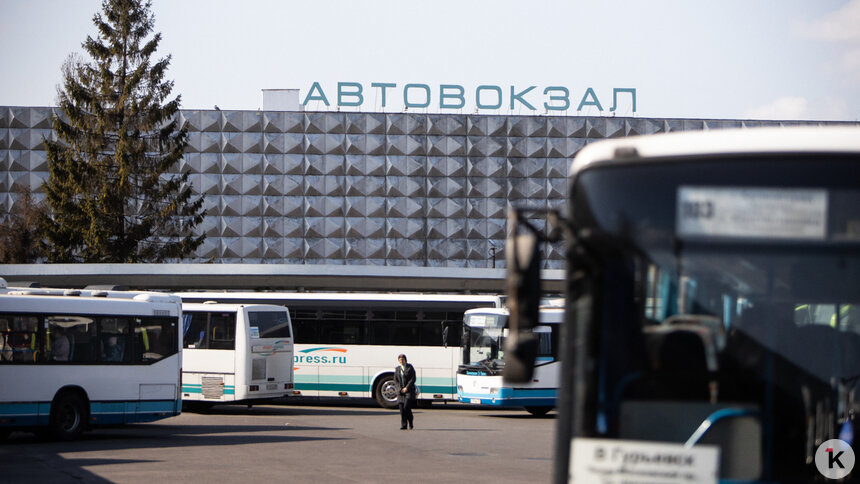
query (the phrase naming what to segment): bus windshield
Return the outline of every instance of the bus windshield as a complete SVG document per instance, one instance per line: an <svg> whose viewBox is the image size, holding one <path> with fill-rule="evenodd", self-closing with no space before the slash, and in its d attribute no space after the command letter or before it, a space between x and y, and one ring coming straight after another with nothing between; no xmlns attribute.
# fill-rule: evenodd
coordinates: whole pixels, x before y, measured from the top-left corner
<svg viewBox="0 0 860 484"><path fill-rule="evenodd" d="M473 364L485 366L491 369L499 369L503 367L504 343L508 331L507 326L507 315L501 314L489 314L477 312L473 314L467 313L464 318L464 330L467 336L464 340L464 346L463 365Z"/></svg>

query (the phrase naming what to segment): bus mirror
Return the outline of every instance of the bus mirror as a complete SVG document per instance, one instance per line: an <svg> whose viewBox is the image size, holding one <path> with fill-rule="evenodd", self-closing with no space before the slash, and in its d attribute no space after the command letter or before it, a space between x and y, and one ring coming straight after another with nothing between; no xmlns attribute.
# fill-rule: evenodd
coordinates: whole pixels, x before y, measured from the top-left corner
<svg viewBox="0 0 860 484"><path fill-rule="evenodd" d="M447 348L448 344L448 337L450 326L446 325L443 327L442 334L442 343L444 348Z"/></svg>
<svg viewBox="0 0 860 484"><path fill-rule="evenodd" d="M538 339L534 334L526 332L512 332L510 337L506 340L505 349L503 376L504 381L514 383L524 383L531 382L533 376L536 357L538 349Z"/></svg>
<svg viewBox="0 0 860 484"><path fill-rule="evenodd" d="M541 293L540 280L540 258L537 237L533 234L513 235L509 240L506 252L507 260L507 283L510 311L510 327L512 331L518 331L535 327L538 321Z"/></svg>
<svg viewBox="0 0 860 484"><path fill-rule="evenodd" d="M504 380L514 383L524 383L530 381L533 374L538 345L537 339L530 331L538 324L541 292L540 283L540 261L538 240L534 233L516 234L516 220L513 216L513 225L506 249L507 275L507 285L509 300L509 317L510 335L506 342L505 357Z"/></svg>

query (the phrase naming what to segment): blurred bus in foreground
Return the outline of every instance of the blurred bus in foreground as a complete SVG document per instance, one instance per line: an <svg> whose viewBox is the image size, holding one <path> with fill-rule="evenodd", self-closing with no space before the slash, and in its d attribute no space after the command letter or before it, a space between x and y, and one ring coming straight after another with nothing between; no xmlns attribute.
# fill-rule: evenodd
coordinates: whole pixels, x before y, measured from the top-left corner
<svg viewBox="0 0 860 484"><path fill-rule="evenodd" d="M713 131L625 138L587 145L576 157L572 166L567 214L548 214L556 233L562 234L568 256L566 316L561 359L563 364L554 472L555 482L625 481L700 482L731 480L766 482L802 482L843 476L851 470L860 374L860 131L857 127L800 127ZM512 380L528 378L533 353L527 330L537 323L534 270L538 237L534 230L524 230L530 214L522 211L511 217L519 227L509 240L511 325L513 354L523 358L508 375Z"/></svg>

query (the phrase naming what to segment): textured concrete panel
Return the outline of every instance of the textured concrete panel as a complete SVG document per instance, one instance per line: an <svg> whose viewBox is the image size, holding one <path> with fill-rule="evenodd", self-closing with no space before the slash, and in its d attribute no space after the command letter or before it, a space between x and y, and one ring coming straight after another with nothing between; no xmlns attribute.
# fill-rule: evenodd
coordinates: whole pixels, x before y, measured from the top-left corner
<svg viewBox="0 0 860 484"><path fill-rule="evenodd" d="M371 113L181 110L178 120L189 129L188 147L175 172L188 172L193 193L204 196L205 220L196 230L208 237L189 261L231 263L423 266L428 267L492 267L492 252L496 253L496 267L503 267L506 211L510 206L563 209L571 158L586 144L600 139L678 131L824 123L775 122L769 121L557 116L525 116L400 113ZM17 205L19 187L30 187L38 200L45 198L40 185L49 177L43 139L57 139L52 127L54 108L0 107L0 206L6 213ZM561 246L544 247L545 268L564 268Z"/></svg>

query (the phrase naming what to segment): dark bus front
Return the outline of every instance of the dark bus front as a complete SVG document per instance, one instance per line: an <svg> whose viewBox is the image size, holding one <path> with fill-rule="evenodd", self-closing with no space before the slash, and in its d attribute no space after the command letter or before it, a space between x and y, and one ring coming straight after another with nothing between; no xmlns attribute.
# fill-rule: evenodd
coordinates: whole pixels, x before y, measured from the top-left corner
<svg viewBox="0 0 860 484"><path fill-rule="evenodd" d="M577 173L571 186L569 221L575 239L569 245L568 315L556 463L556 482L566 482L576 463L569 460L572 439L593 438L719 446L719 478L772 481L808 481L819 476L813 459L820 443L837 437L853 444L860 359L860 162L858 154L756 154L654 158L591 164Z"/></svg>

